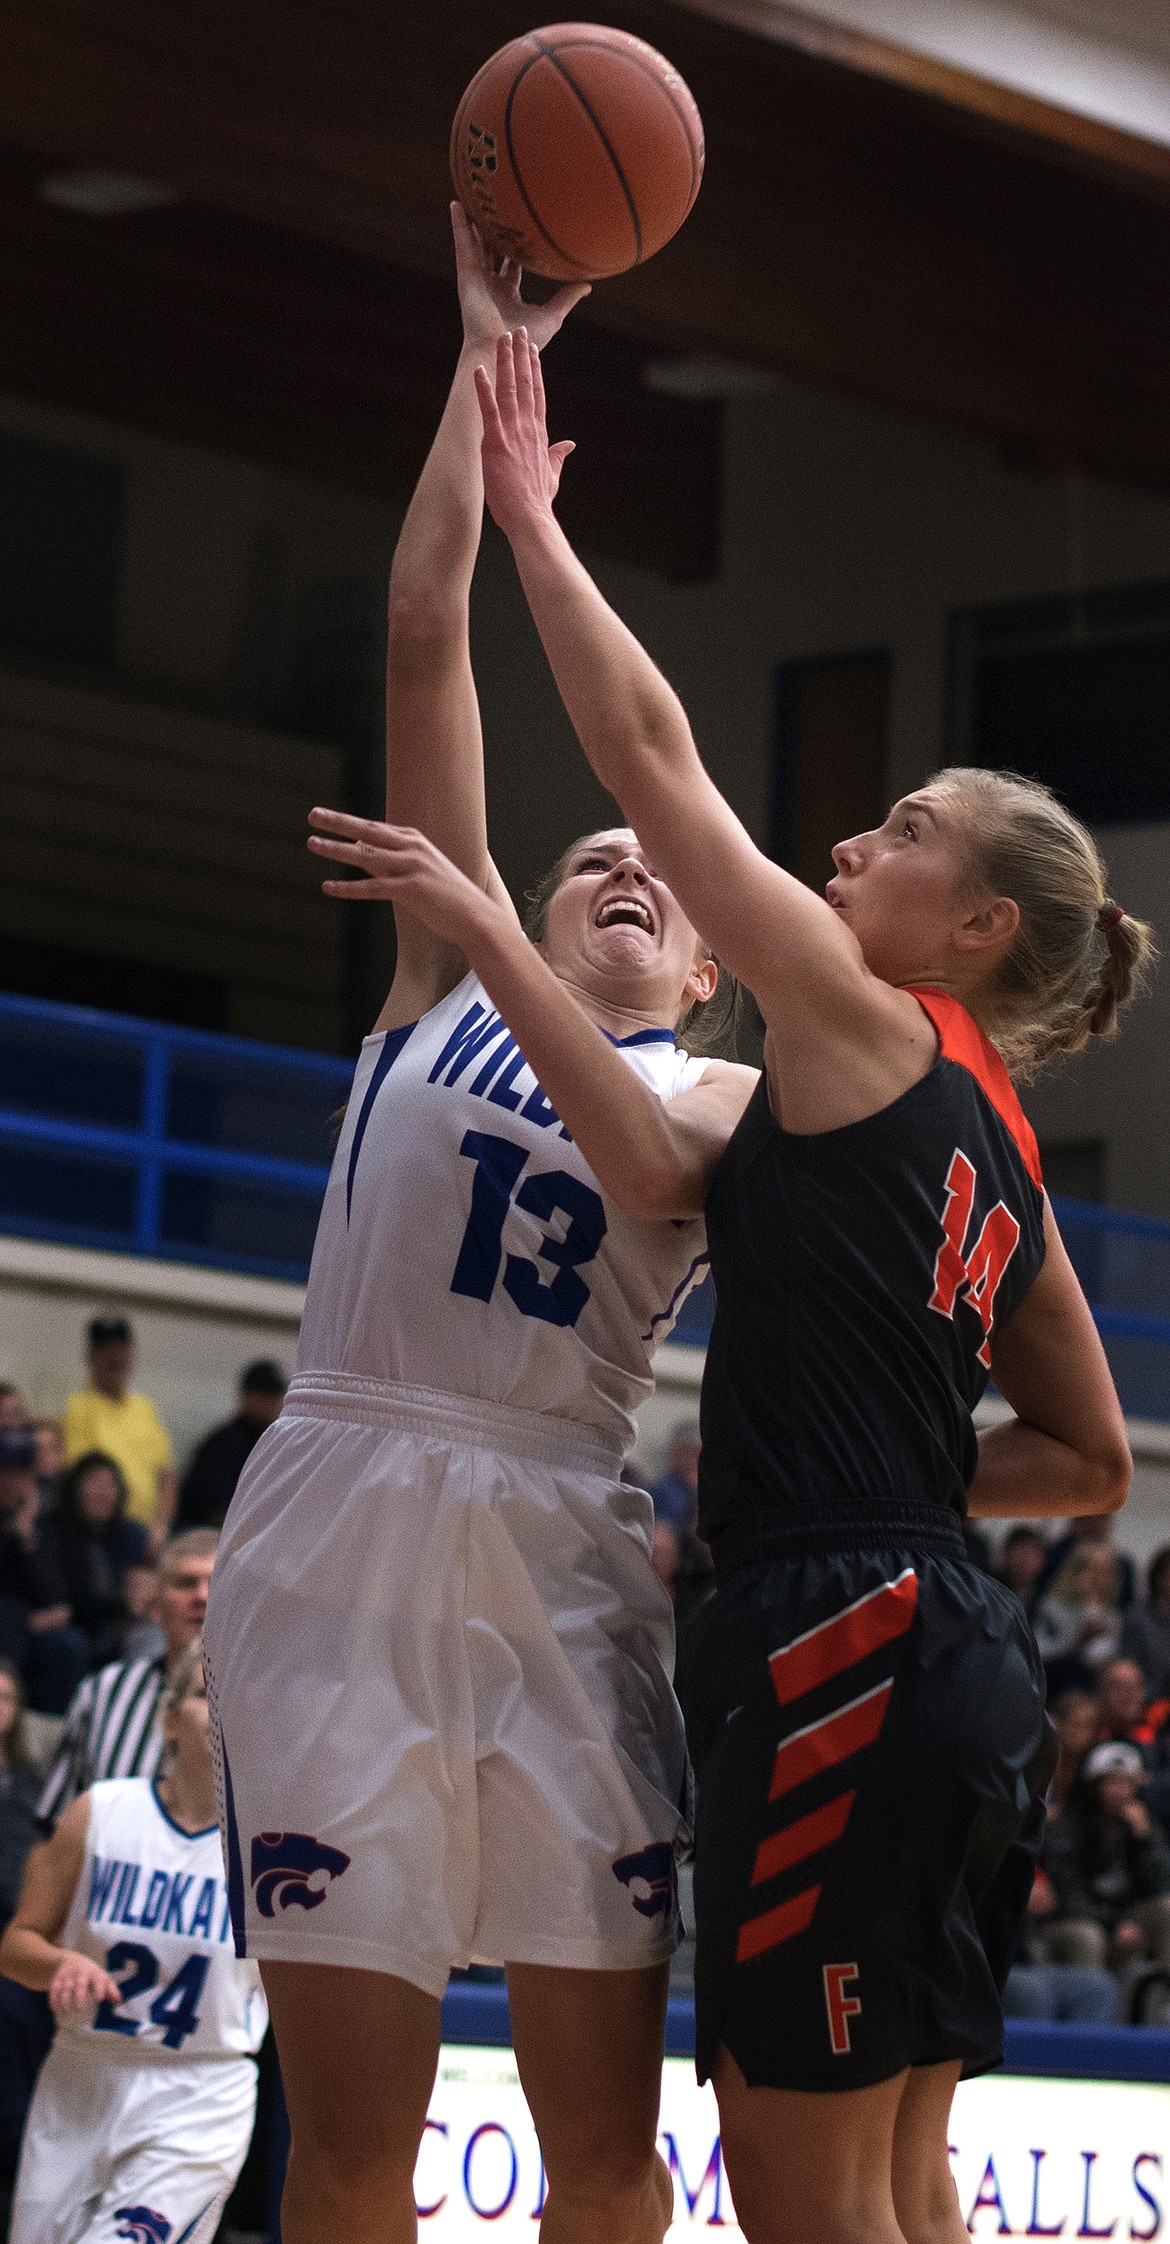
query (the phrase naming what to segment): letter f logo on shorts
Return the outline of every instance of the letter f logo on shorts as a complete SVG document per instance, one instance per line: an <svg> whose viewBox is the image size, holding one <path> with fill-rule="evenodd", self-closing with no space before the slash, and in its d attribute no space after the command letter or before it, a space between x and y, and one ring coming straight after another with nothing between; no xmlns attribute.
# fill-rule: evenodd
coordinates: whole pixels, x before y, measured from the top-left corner
<svg viewBox="0 0 1170 2244"><path fill-rule="evenodd" d="M823 1980L832 2054L847 2055L851 2050L849 2019L862 2013L862 2003L857 1995L845 1992L846 1988L859 1979L858 1967L851 1963L827 1964L823 1967Z"/></svg>

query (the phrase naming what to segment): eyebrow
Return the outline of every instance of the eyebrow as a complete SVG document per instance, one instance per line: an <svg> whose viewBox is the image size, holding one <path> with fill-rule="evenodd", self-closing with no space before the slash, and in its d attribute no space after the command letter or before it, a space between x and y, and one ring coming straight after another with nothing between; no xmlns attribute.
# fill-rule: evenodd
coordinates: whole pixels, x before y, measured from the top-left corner
<svg viewBox="0 0 1170 2244"><path fill-rule="evenodd" d="M937 816L930 804L926 800L917 798L906 798L896 806L896 810L900 813L910 812L916 815L925 816L937 827L939 823Z"/></svg>

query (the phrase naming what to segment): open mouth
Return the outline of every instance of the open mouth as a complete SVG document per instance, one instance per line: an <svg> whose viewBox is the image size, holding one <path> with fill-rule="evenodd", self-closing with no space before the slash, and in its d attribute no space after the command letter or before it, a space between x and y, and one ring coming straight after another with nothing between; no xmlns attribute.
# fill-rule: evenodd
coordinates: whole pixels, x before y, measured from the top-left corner
<svg viewBox="0 0 1170 2244"><path fill-rule="evenodd" d="M595 925L601 930L617 925L624 925L636 927L650 934L654 932L653 918L648 906L635 898L624 897L612 899L603 904L596 917Z"/></svg>

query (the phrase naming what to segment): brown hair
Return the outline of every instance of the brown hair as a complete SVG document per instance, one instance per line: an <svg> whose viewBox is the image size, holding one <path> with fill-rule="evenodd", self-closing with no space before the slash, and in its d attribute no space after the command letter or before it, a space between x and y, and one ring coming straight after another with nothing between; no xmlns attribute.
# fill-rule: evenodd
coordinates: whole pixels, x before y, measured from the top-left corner
<svg viewBox="0 0 1170 2244"><path fill-rule="evenodd" d="M16 1701L16 1712L4 1746L8 1766L13 1769L32 1770L36 1765L29 1747L25 1727L25 1696L23 1683L17 1668L7 1657L0 1657L0 1673L10 1681L14 1688Z"/></svg>
<svg viewBox="0 0 1170 2244"><path fill-rule="evenodd" d="M1139 991L1157 954L1152 928L1115 905L1107 892L1105 867L1092 835L1042 782L1012 772L952 766L934 774L929 784L951 788L960 798L966 816L972 885L1016 901L1020 915L1018 930L986 995L990 1016L986 1026L1013 1075L1028 1079L1055 1055L1082 1050L1092 1036L1116 1036L1120 1007Z"/></svg>
<svg viewBox="0 0 1170 2244"><path fill-rule="evenodd" d="M187 1698L196 1690L196 1678L201 1675L206 1682L201 1636L197 1636L185 1650L167 1679L160 1697L160 1712L173 1720Z"/></svg>
<svg viewBox="0 0 1170 2244"><path fill-rule="evenodd" d="M720 964L717 986L710 1000L693 1002L675 1026L675 1042L694 1056L733 1058L736 1052L741 1010L740 982ZM533 944L540 947L546 938L548 905L565 878L572 858L590 836L577 836L525 896L524 931ZM715 953L699 938L705 958L714 959Z"/></svg>

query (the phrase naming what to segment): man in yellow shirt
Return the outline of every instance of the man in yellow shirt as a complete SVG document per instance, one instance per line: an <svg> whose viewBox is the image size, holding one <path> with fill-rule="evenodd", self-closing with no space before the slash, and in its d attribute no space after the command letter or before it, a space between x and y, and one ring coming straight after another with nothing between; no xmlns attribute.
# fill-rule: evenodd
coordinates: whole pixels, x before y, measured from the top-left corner
<svg viewBox="0 0 1170 2244"><path fill-rule="evenodd" d="M173 1514L176 1482L170 1440L149 1398L128 1390L134 1363L134 1339L128 1319L120 1316L95 1317L87 1331L90 1383L86 1390L68 1396L64 1432L66 1464L95 1449L113 1458L124 1473L128 1490L127 1515L140 1520L161 1538L166 1532Z"/></svg>

